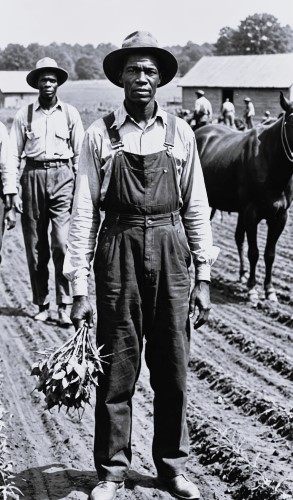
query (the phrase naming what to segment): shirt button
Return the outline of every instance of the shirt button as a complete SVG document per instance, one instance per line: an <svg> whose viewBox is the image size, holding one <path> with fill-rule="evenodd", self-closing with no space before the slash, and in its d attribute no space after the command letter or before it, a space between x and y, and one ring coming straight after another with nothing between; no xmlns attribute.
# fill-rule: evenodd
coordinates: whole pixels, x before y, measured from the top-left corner
<svg viewBox="0 0 293 500"><path fill-rule="evenodd" d="M152 224L152 220L150 219L147 221L150 226Z"/></svg>
<svg viewBox="0 0 293 500"><path fill-rule="evenodd" d="M166 173L169 171L167 169L163 169L163 172Z"/></svg>

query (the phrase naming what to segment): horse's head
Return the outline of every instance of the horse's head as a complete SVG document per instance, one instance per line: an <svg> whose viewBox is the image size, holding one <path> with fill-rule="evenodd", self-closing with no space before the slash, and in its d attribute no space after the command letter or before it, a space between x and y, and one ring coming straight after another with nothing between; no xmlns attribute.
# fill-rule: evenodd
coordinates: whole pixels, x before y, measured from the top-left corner
<svg viewBox="0 0 293 500"><path fill-rule="evenodd" d="M293 101L288 100L284 95L283 92L280 92L280 104L285 113L282 119L282 140L284 149L287 156L290 161L293 162Z"/></svg>
<svg viewBox="0 0 293 500"><path fill-rule="evenodd" d="M284 95L283 92L280 92L280 104L283 110L285 111L286 123L293 126L293 101L289 101Z"/></svg>

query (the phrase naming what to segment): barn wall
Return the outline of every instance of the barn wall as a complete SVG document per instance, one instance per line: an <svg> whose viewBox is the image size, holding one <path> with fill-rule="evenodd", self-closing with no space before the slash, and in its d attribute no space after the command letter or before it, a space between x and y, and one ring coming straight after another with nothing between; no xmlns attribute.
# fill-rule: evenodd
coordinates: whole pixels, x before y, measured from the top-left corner
<svg viewBox="0 0 293 500"><path fill-rule="evenodd" d="M264 114L266 110L270 110L271 116L278 116L282 111L279 101L280 95L280 91L282 90L285 96L289 98L289 90L284 88L282 89L239 89L235 90L234 95L234 102L236 113L240 117L243 113L245 107L243 100L245 97L249 97L252 101L254 105L256 115L254 120L259 121Z"/></svg>
<svg viewBox="0 0 293 500"><path fill-rule="evenodd" d="M236 117L242 118L245 106L243 101L245 97L251 98L255 108L256 115L255 120L259 121L266 110L269 110L272 116L278 116L282 110L279 103L280 90L282 90L286 97L293 99L293 87L289 89L234 89L234 102L236 113ZM206 88L200 87L205 91L205 95L210 101L212 105L214 122L219 117L222 104L222 88ZM198 87L182 88L182 108L193 110L196 96L195 91ZM290 91L292 95L290 97Z"/></svg>

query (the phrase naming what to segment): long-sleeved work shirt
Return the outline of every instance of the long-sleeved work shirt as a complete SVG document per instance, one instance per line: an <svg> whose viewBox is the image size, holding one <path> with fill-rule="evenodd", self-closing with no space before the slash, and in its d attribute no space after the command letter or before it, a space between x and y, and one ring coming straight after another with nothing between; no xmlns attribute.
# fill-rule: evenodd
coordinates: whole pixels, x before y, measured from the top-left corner
<svg viewBox="0 0 293 500"><path fill-rule="evenodd" d="M3 187L3 194L17 194L17 181L16 183L17 175L17 170L14 165L12 161L11 147L8 133L6 128L4 124L0 121L0 166L1 176Z"/></svg>
<svg viewBox="0 0 293 500"><path fill-rule="evenodd" d="M90 126L85 135L80 158L79 166L68 240L68 247L64 263L64 275L72 281L73 295L88 295L87 280L90 270L90 264L93 258L100 222L100 207L105 197L110 180L115 152L111 146L108 134L103 120L99 119ZM210 211L200 161L198 155L194 134L189 125L182 119L176 118L175 142L172 151L175 160L177 171L177 179L180 195L181 216L191 251L193 255L198 279L210 281L210 267L218 253L218 247L213 247L210 220ZM115 120L112 126L117 128L123 143L123 150L134 154L145 155L162 151L165 138L167 122L167 113L158 106L155 116L150 120L145 128L138 125L122 105L115 113Z"/></svg>
<svg viewBox="0 0 293 500"><path fill-rule="evenodd" d="M59 160L72 159L73 169L77 170L79 156L84 135L84 131L82 122L79 113L76 108L66 103L69 121L64 108L64 104L58 98L56 105L52 108L48 110L42 109L38 99L33 106L33 113L32 117L31 130L28 130L28 108L26 105L18 111L14 119L10 133L13 167L19 168L22 158L30 158L36 161Z"/></svg>

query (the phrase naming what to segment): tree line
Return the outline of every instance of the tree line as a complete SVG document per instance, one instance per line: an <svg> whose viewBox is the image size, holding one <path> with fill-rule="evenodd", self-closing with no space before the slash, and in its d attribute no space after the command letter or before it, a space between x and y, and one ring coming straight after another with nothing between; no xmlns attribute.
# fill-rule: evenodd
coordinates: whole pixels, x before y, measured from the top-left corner
<svg viewBox="0 0 293 500"><path fill-rule="evenodd" d="M285 53L293 52L293 29L288 25L282 26L274 15L264 13L251 15L241 22L236 29L227 26L222 28L215 44L205 43L201 45L188 41L185 46L176 45L165 47L177 57L179 67L178 76L183 76L202 56L221 55L240 55ZM101 43L95 47L91 44L82 45L78 44L73 45L65 43L58 44L54 42L47 46L36 43L32 43L25 47L20 44L9 43L2 51L0 48L0 70L29 70L35 67L36 61L46 56L55 59L59 65L67 70L71 79L93 79L104 78L102 65L105 55L118 48L110 43Z"/></svg>

